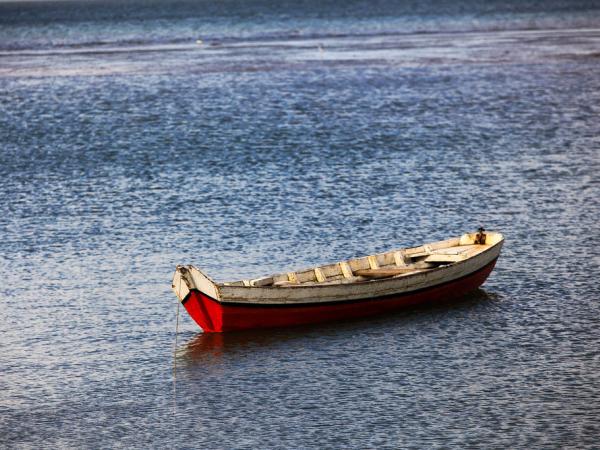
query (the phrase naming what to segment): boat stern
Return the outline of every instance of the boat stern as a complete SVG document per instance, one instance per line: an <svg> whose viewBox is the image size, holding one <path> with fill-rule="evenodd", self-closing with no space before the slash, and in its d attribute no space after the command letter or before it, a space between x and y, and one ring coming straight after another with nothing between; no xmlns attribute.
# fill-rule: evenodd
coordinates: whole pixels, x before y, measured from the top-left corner
<svg viewBox="0 0 600 450"><path fill-rule="evenodd" d="M502 234L497 232L491 231L487 231L483 228L479 228L477 232L471 233L466 233L461 236L459 241L459 245L471 245L475 244L484 245L494 246L504 241L504 238Z"/></svg>

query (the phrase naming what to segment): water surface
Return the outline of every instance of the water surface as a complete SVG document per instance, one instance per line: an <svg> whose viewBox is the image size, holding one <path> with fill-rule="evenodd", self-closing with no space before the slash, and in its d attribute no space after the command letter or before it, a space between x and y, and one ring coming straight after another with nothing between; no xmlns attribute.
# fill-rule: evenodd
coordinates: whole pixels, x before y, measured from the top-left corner
<svg viewBox="0 0 600 450"><path fill-rule="evenodd" d="M6 447L333 448L508 448L541 447L594 448L600 431L600 372L598 218L600 211L600 11L594 2L378 2L160 2L0 3L0 443ZM205 336L181 309L175 357L176 304L169 282L176 263L193 263L220 280L253 277L457 235L482 225L505 233L506 245L495 270L484 287L456 304L409 310L388 317L294 329Z"/></svg>

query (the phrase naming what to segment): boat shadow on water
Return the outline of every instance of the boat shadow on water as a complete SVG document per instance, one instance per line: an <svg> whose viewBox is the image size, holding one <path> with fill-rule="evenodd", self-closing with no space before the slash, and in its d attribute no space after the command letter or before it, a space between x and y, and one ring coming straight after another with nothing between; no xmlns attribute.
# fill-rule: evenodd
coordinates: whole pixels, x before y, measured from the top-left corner
<svg viewBox="0 0 600 450"><path fill-rule="evenodd" d="M436 316L447 318L453 315L478 314L490 309L496 309L498 304L502 300L500 294L487 292L483 289L478 289L458 300L415 306L390 314L343 321L293 327L281 329L266 329L219 333L199 333L178 349L177 353L178 365L219 364L225 358L234 358L238 355L248 356L266 349L273 349L301 339L326 338L327 334L338 339L343 339L345 334L354 338L360 330L390 329L416 322L436 320Z"/></svg>

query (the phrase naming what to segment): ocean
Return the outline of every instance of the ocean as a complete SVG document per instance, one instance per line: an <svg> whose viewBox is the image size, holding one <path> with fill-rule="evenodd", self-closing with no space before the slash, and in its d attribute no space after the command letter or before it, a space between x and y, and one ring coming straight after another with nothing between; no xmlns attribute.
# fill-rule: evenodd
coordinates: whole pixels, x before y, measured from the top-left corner
<svg viewBox="0 0 600 450"><path fill-rule="evenodd" d="M0 2L0 448L182 448L231 449L414 448L597 448L600 434L600 175L600 4L596 1L404 1L77 0ZM483 287L457 303L409 309L393 315L336 324L228 334L204 334L177 303L170 284L176 264L195 264L219 281L261 276L458 235L481 226L502 232L507 239L495 270Z"/></svg>

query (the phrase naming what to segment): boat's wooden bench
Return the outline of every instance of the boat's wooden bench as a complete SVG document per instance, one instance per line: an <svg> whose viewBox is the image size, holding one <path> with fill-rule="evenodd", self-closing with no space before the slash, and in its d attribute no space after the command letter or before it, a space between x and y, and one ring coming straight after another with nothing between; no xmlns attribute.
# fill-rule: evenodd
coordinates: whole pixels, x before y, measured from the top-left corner
<svg viewBox="0 0 600 450"><path fill-rule="evenodd" d="M277 287L286 287L329 284L342 284L364 280L374 279L389 278L431 269L446 264L452 264L466 259L488 247L484 245L458 245L458 240L452 240L430 245L429 244L418 247L396 250L349 260L299 271L290 272L249 280L243 280L226 285L232 285L262 287L272 286Z"/></svg>
<svg viewBox="0 0 600 450"><path fill-rule="evenodd" d="M368 278L387 278L414 272L424 269L418 269L414 267L398 267L396 268L385 268L367 269L359 270L355 272L356 275Z"/></svg>

